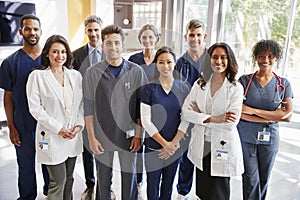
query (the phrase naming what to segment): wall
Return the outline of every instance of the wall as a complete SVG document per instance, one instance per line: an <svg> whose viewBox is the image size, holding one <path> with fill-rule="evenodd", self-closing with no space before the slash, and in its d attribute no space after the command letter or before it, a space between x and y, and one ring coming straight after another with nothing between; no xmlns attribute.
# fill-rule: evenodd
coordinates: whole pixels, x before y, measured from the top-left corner
<svg viewBox="0 0 300 200"><path fill-rule="evenodd" d="M36 15L40 18L41 22L42 33L41 40L40 39L42 47L43 46L47 38L53 34L60 34L67 38L68 38L68 19L67 4L67 0L18 0L18 2L22 2L35 3L36 7ZM0 62L1 64L2 60L15 51L20 48L19 46L7 47L2 47L1 45L0 50Z"/></svg>
<svg viewBox="0 0 300 200"><path fill-rule="evenodd" d="M68 20L69 40L70 46L72 50L76 49L86 43L87 43L88 40L84 32L85 31L84 26L84 21L86 17L90 15L91 11L91 2L88 0L68 0L68 14L69 20Z"/></svg>

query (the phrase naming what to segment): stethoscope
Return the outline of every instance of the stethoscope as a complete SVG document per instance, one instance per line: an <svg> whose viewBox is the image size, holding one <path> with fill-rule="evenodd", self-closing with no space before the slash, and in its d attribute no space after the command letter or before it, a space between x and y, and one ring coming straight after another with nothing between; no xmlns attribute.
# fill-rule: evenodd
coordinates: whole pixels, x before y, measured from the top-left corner
<svg viewBox="0 0 300 200"><path fill-rule="evenodd" d="M282 90L281 101L279 102L275 102L273 99L273 103L282 103L282 101L284 97L285 87L282 83L280 77L274 72L272 72L276 79L277 79L278 83L276 87L276 94L278 91L280 87ZM249 80L249 81L244 92L244 100L246 100L246 97L250 86L252 82L254 77L257 73L259 71L255 71L257 72L253 73Z"/></svg>
<svg viewBox="0 0 300 200"><path fill-rule="evenodd" d="M181 66L179 71L180 75L180 80L184 82L187 82L188 80L190 68L190 63L184 58L183 57L184 61L183 64ZM183 75L183 71L185 67L186 69L186 74L185 78Z"/></svg>

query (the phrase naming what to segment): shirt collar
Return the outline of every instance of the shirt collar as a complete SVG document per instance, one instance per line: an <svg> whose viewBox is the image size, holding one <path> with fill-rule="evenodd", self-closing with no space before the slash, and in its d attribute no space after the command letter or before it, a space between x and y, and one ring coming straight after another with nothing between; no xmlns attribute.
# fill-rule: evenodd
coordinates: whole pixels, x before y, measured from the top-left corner
<svg viewBox="0 0 300 200"><path fill-rule="evenodd" d="M102 56L102 48L101 50L100 46L96 48L92 47L88 42L88 51L90 55L91 53L94 49L97 49L98 53L100 53Z"/></svg>

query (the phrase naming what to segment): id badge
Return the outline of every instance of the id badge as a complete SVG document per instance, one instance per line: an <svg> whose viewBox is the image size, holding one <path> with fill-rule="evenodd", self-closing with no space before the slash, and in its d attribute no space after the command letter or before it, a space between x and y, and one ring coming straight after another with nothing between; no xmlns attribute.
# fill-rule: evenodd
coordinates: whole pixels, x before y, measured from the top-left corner
<svg viewBox="0 0 300 200"><path fill-rule="evenodd" d="M44 141L41 141L37 144L39 144L39 149L43 151L49 150L48 149L48 142Z"/></svg>
<svg viewBox="0 0 300 200"><path fill-rule="evenodd" d="M135 136L135 129L129 129L131 130L127 130L126 133L126 137L127 139Z"/></svg>
<svg viewBox="0 0 300 200"><path fill-rule="evenodd" d="M260 141L265 142L269 142L270 140L270 132L265 131L261 131L259 132L258 133L257 140Z"/></svg>
<svg viewBox="0 0 300 200"><path fill-rule="evenodd" d="M228 151L222 150L216 150L216 158L219 160L228 160Z"/></svg>

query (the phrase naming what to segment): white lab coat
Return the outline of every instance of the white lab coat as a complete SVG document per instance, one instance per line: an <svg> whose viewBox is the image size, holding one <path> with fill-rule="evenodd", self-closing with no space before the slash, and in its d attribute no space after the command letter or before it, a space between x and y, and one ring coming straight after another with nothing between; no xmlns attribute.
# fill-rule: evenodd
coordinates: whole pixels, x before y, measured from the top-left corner
<svg viewBox="0 0 300 200"><path fill-rule="evenodd" d="M224 83L215 94L212 99L212 111L211 115L205 114L207 95L210 95L210 85L211 81L209 80L203 90L201 88L199 84L195 82L189 94L185 100L182 110L183 123L178 128L184 131L185 128L184 121L196 124L191 131L191 138L187 156L198 169L203 170L203 162L204 136L205 128L209 128L211 133L211 176L217 176L228 177L241 175L244 170L241 144L238 132L236 126L239 120L241 113L243 98L243 88L241 84L237 82L236 85L231 83L225 78ZM233 123L203 123L203 121L211 116L216 116L222 114L228 111L233 111L237 113L238 119ZM223 150L228 152L228 160L217 159L217 150ZM191 110L190 105L192 101L196 102L201 112L201 113ZM219 141L225 141L226 144L222 146Z"/></svg>
<svg viewBox="0 0 300 200"><path fill-rule="evenodd" d="M69 157L74 157L80 154L83 150L82 134L78 132L77 136L72 139L65 139L58 134L67 122L64 107L64 101L63 97L59 92L59 84L49 68L42 70L34 70L29 76L26 88L29 108L31 115L37 120L36 135L35 133L36 144L37 162L49 165L55 165L64 162ZM83 103L82 84L82 75L77 71L68 69L64 66L64 71L69 78L73 92L72 115L71 113L70 124L79 125L84 126ZM39 148L40 141L48 143L48 150ZM44 137L42 136L41 132L45 133Z"/></svg>

